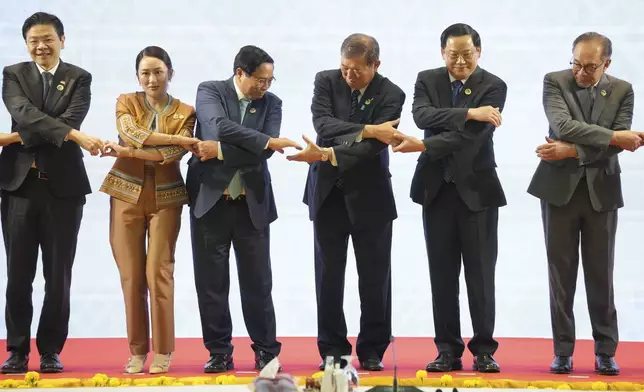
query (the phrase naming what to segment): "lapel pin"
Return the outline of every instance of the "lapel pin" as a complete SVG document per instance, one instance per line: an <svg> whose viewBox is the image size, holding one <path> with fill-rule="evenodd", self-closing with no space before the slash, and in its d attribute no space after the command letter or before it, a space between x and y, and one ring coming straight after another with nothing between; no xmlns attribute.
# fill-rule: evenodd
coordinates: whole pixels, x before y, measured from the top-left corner
<svg viewBox="0 0 644 392"><path fill-rule="evenodd" d="M57 90L62 92L64 90L64 86L63 84L59 84L57 87Z"/></svg>
<svg viewBox="0 0 644 392"><path fill-rule="evenodd" d="M604 90L602 89L600 93L602 96L606 96L607 94L606 90Z"/></svg>
<svg viewBox="0 0 644 392"><path fill-rule="evenodd" d="M253 114L256 113L256 109L254 108L250 108L249 111L249 113Z"/></svg>
<svg viewBox="0 0 644 392"><path fill-rule="evenodd" d="M370 105L372 101L372 99L370 98L366 100L364 104L366 105Z"/></svg>
<svg viewBox="0 0 644 392"><path fill-rule="evenodd" d="M176 120L177 119L183 119L186 117L182 114L179 114L175 113L172 118Z"/></svg>
<svg viewBox="0 0 644 392"><path fill-rule="evenodd" d="M467 96L471 95L472 92L471 89L468 88L464 90L465 95L469 95Z"/></svg>

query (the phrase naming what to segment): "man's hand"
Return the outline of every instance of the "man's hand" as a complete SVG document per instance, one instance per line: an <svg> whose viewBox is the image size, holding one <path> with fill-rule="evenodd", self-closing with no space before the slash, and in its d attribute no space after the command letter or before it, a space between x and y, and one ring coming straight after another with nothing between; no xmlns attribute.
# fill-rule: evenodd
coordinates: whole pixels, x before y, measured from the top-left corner
<svg viewBox="0 0 644 392"><path fill-rule="evenodd" d="M218 141L201 141L196 144L192 145L194 150L193 154L199 157L201 162L212 159L217 157L218 153Z"/></svg>
<svg viewBox="0 0 644 392"><path fill-rule="evenodd" d="M394 137L400 142L392 148L393 152L400 152L404 153L415 152L422 152L426 150L425 145L423 141L415 137L406 135L399 132L395 132Z"/></svg>
<svg viewBox="0 0 644 392"><path fill-rule="evenodd" d="M92 156L96 156L101 152L105 143L97 137L91 136L77 130L73 129L68 134L68 139L78 144L82 148L89 152Z"/></svg>
<svg viewBox="0 0 644 392"><path fill-rule="evenodd" d="M324 149L318 146L312 141L304 135L302 137L306 144L306 148L299 152L293 155L287 156L287 160L291 161L295 161L311 163L321 161L326 154L328 158L328 152Z"/></svg>
<svg viewBox="0 0 644 392"><path fill-rule="evenodd" d="M537 155L540 159L549 161L566 159L569 158L576 158L578 155L576 148L573 144L567 143L562 141L556 140L546 137L546 144L539 145L536 150Z"/></svg>
<svg viewBox="0 0 644 392"><path fill-rule="evenodd" d="M0 146L6 146L10 144L17 143L21 143L23 142L18 132L11 132L13 133L4 134L0 134Z"/></svg>
<svg viewBox="0 0 644 392"><path fill-rule="evenodd" d="M628 130L624 130L622 131L614 131L611 138L610 145L617 146L623 149L630 151L634 151L640 147L644 144L644 132L639 132Z"/></svg>
<svg viewBox="0 0 644 392"><path fill-rule="evenodd" d="M281 137L279 138L269 138L268 148L279 153L283 154L285 148L292 147L296 149L301 151L302 147L296 142L290 139Z"/></svg>
<svg viewBox="0 0 644 392"><path fill-rule="evenodd" d="M394 135L398 132L395 126L399 124L400 118L395 120L389 121L379 124L371 124L365 125L362 137L366 139L366 138L377 139L383 143L390 145L397 145L400 143L400 139L396 138Z"/></svg>
<svg viewBox="0 0 644 392"><path fill-rule="evenodd" d="M485 106L477 108L472 108L468 109L467 116L467 120L472 120L491 123L496 127L500 126L502 122L502 116L499 108L495 108L491 106Z"/></svg>

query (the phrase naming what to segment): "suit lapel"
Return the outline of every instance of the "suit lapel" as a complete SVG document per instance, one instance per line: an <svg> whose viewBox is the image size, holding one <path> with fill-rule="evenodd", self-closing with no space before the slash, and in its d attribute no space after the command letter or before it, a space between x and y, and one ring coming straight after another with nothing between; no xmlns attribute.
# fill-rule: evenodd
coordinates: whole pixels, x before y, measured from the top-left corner
<svg viewBox="0 0 644 392"><path fill-rule="evenodd" d="M334 102L337 102L338 113L339 112L337 117L345 121L352 121L349 117L350 113L351 101L351 89L346 82L342 77L340 70L338 70L335 84L334 89L335 93L335 97Z"/></svg>
<svg viewBox="0 0 644 392"><path fill-rule="evenodd" d="M449 74L447 68L443 68L444 72L437 80L437 86L438 90L440 107L445 108L449 108L453 107L451 95L451 84Z"/></svg>
<svg viewBox="0 0 644 392"><path fill-rule="evenodd" d="M242 125L249 128L254 129L258 129L258 120L260 117L265 105L265 100L263 97L262 99L254 100L250 102L247 106Z"/></svg>
<svg viewBox="0 0 644 392"><path fill-rule="evenodd" d="M380 88L382 83L383 77L376 73L373 79L370 83L362 96L355 113L353 117L349 120L354 123L361 123L365 118L369 118L376 104L378 103L380 95ZM350 101L349 103L349 109L350 107Z"/></svg>
<svg viewBox="0 0 644 392"><path fill-rule="evenodd" d="M241 117L239 105L239 99L234 85L233 76L226 83L227 88L226 95L225 99L228 107L230 118L233 121L237 123L241 123Z"/></svg>
<svg viewBox="0 0 644 392"><path fill-rule="evenodd" d="M611 89L611 84L606 75L604 74L597 85L595 89L595 98L594 105L592 109L591 122L592 124L596 124L605 106L608 99L609 99L612 88Z"/></svg>
<svg viewBox="0 0 644 392"><path fill-rule="evenodd" d="M55 108L58 101L63 95L66 88L70 87L73 81L67 78L67 72L69 68L64 62L60 61L58 68L53 76L52 82L49 90L48 95L44 104L44 108L49 111L53 111Z"/></svg>
<svg viewBox="0 0 644 392"><path fill-rule="evenodd" d="M455 107L464 108L468 106L472 98L478 93L479 85L482 81L483 77L483 73L479 67L477 67L467 80L460 92L457 98L457 101Z"/></svg>
<svg viewBox="0 0 644 392"><path fill-rule="evenodd" d="M38 69L35 63L32 62L23 68L23 76L26 87L26 91L27 95L33 104L39 109L43 107L43 85L42 78Z"/></svg>

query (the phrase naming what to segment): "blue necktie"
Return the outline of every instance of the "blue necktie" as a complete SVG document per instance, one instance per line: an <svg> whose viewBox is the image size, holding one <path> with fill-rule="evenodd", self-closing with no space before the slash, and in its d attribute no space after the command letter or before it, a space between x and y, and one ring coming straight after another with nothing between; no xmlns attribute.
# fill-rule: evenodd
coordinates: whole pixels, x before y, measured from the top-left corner
<svg viewBox="0 0 644 392"><path fill-rule="evenodd" d="M242 194L243 189L243 185L239 169L235 174L230 183L228 187L228 193L231 198L235 199ZM239 103L240 107L241 122L242 124L246 113L247 106L251 102L245 99L241 99Z"/></svg>
<svg viewBox="0 0 644 392"><path fill-rule="evenodd" d="M452 105L455 106L458 100L459 93L461 92L463 86L463 82L459 80L452 81ZM449 162L449 157L445 157L445 158L441 160L443 171L443 177L445 181L449 183L453 181L453 177L451 173Z"/></svg>

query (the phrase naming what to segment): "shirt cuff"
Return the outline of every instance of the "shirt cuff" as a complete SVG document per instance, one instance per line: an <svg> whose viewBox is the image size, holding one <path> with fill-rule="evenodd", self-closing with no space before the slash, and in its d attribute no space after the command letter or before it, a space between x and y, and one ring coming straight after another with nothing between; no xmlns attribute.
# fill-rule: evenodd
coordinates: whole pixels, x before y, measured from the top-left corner
<svg viewBox="0 0 644 392"><path fill-rule="evenodd" d="M330 155L329 160L333 166L337 167L338 165L335 153L334 148L330 148Z"/></svg>
<svg viewBox="0 0 644 392"><path fill-rule="evenodd" d="M217 155L217 159L222 161L224 160L223 153L221 146L221 142L219 141L217 141L217 148L218 150Z"/></svg>
<svg viewBox="0 0 644 392"><path fill-rule="evenodd" d="M357 142L361 142L363 139L363 135L364 129L363 132L362 130L356 138L355 141Z"/></svg>
<svg viewBox="0 0 644 392"><path fill-rule="evenodd" d="M267 150L269 148L270 140L269 138L269 140L266 144L264 148L264 150Z"/></svg>

